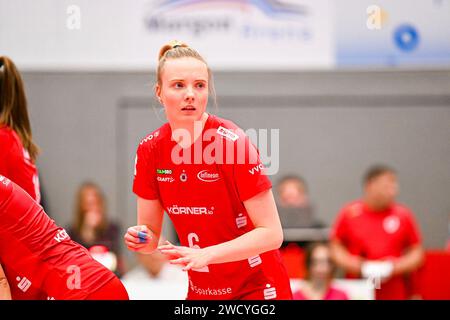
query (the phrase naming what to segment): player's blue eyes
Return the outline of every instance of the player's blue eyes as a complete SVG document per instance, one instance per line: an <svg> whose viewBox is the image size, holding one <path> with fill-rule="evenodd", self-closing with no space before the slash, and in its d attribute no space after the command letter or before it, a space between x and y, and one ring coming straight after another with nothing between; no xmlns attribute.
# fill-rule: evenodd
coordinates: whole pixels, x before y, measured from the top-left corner
<svg viewBox="0 0 450 320"><path fill-rule="evenodd" d="M176 82L178 83L174 83L174 87L177 88L183 88L184 86L184 84L180 82ZM200 88L204 88L205 86L205 84L203 83L197 83L195 86L195 87Z"/></svg>

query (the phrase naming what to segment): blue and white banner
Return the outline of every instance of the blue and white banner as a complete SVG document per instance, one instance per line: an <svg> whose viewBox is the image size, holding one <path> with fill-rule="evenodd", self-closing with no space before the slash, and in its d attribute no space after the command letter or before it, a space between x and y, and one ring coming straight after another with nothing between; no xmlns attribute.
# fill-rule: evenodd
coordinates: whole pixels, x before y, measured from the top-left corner
<svg viewBox="0 0 450 320"><path fill-rule="evenodd" d="M336 62L339 67L426 67L450 67L450 0L445 0L342 0L340 5L336 7Z"/></svg>
<svg viewBox="0 0 450 320"><path fill-rule="evenodd" d="M173 39L184 41L199 51L206 59L214 70L291 70L343 68L400 67L420 68L425 67L450 67L450 0L218 0L0 0L0 54L7 54L24 70L106 70L110 71L151 70L156 67L158 51L163 44Z"/></svg>
<svg viewBox="0 0 450 320"><path fill-rule="evenodd" d="M170 40L177 39L187 43L198 50L214 69L285 69L330 68L334 65L333 36L333 12L330 0L135 0L20 0L14 1L0 0L0 52L11 56L24 69L75 69L142 70L156 67L159 48Z"/></svg>

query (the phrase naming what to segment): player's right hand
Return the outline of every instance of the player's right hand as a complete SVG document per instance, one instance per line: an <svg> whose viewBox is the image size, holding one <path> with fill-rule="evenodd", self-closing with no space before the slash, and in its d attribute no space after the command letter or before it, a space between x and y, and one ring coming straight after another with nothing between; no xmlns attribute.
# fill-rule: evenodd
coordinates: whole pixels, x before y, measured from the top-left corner
<svg viewBox="0 0 450 320"><path fill-rule="evenodd" d="M153 238L154 240L154 235L152 231L148 229L147 225L140 225L134 226L129 228L124 236L124 240L125 244L130 251L138 252L143 253L150 253L156 249L152 247Z"/></svg>

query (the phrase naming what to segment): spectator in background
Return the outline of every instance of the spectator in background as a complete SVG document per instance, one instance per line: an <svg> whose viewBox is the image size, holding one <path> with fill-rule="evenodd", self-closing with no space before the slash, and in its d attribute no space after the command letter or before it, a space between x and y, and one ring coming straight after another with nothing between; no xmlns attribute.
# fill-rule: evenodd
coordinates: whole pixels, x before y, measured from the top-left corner
<svg viewBox="0 0 450 320"><path fill-rule="evenodd" d="M294 292L293 297L294 300L348 300L349 298L345 292L332 286L332 282L334 277L335 266L331 259L330 249L328 244L324 242L317 242L309 245L306 252L305 262L307 273L306 280L299 291Z"/></svg>
<svg viewBox="0 0 450 320"><path fill-rule="evenodd" d="M323 225L315 218L314 209L309 199L307 186L305 180L299 176L293 175L286 175L277 183L277 206L280 218L283 228L303 228L320 227Z"/></svg>
<svg viewBox="0 0 450 320"><path fill-rule="evenodd" d="M382 165L370 167L364 178L364 197L345 206L338 215L331 234L332 246L332 255L337 265L343 268L351 277L360 276L370 279L374 283L376 299L408 299L405 276L418 268L421 264L424 256L419 231L411 211L404 206L397 203L398 185L396 172L392 168Z"/></svg>
<svg viewBox="0 0 450 320"><path fill-rule="evenodd" d="M79 187L76 198L74 219L73 224L68 230L70 237L75 241L86 247L94 258L120 277L123 273L124 269L123 260L120 249L121 239L120 229L118 225L108 220L106 209L106 203L104 195L99 186L91 182L85 182Z"/></svg>
<svg viewBox="0 0 450 320"><path fill-rule="evenodd" d="M139 265L125 274L121 279L129 294L131 300L182 300L186 298L187 294L187 286L188 280L187 273L177 266L169 264L167 258L156 249L152 254L146 254L136 253Z"/></svg>

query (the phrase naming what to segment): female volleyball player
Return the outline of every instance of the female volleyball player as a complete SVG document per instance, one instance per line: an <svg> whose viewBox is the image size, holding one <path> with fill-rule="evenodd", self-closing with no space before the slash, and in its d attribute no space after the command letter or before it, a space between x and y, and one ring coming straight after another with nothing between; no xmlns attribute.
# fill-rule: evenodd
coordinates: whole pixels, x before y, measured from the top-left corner
<svg viewBox="0 0 450 320"><path fill-rule="evenodd" d="M65 230L59 227L48 217L39 204L35 201L19 186L7 178L0 175L0 267L0 285L0 294L8 298L8 282L12 299L36 299L117 300L127 300L128 296L124 287L118 278L110 271L98 262L94 260L86 249L70 239ZM3 268L5 277L1 277Z"/></svg>
<svg viewBox="0 0 450 320"><path fill-rule="evenodd" d="M148 253L156 249L160 238L164 209L173 222L182 246L175 246L168 242L159 246L159 250L170 257L172 263L183 265L189 276L188 299L292 299L289 280L278 250L283 238L281 226L271 189L271 182L262 171L263 167L256 149L245 134L232 122L207 113L206 109L209 93L214 91L210 71L204 59L193 49L182 43L176 41L164 46L160 51L157 73L156 95L164 106L168 122L141 141L137 151L133 190L137 195L138 225L130 228L124 237L127 247L133 251ZM211 153L211 144L216 149Z"/></svg>
<svg viewBox="0 0 450 320"><path fill-rule="evenodd" d="M31 128L27 108L27 103L22 79L14 63L7 56L0 56L0 148L1 152L0 161L0 173L12 180L19 185L25 190L38 202L40 202L40 197L38 173L35 165L35 161L39 150L37 146L33 141Z"/></svg>

